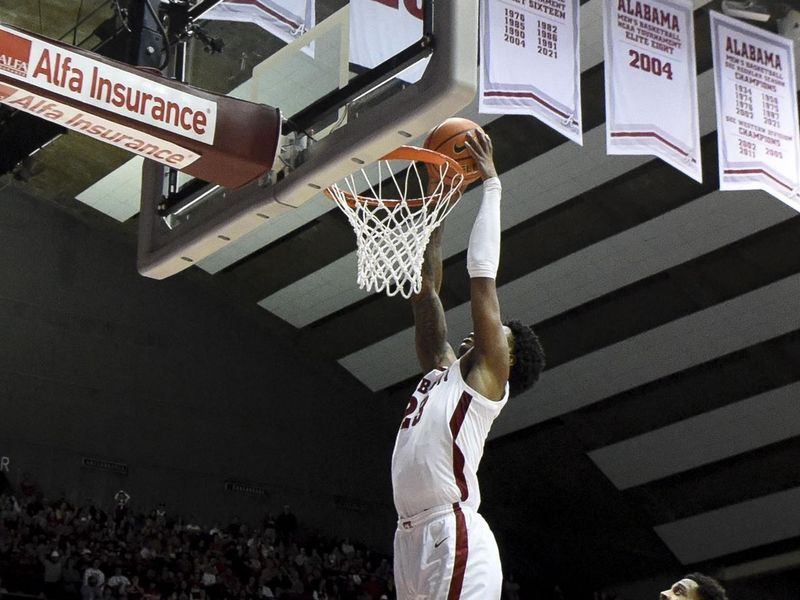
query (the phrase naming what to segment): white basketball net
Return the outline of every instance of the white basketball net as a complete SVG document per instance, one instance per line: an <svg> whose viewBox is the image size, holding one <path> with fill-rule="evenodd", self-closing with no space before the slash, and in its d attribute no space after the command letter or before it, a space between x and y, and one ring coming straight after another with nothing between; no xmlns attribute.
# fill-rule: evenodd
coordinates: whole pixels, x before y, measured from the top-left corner
<svg viewBox="0 0 800 600"><path fill-rule="evenodd" d="M396 158L394 151L370 167L371 176L364 167L325 191L346 215L355 232L357 240L358 286L369 292L385 291L388 296L401 295L406 299L421 291L423 256L431 234L455 206L460 196L463 172L455 162L449 159L439 165L418 162ZM419 198L408 198L409 190L425 190L424 179L419 171L426 169L438 174L438 184Z"/></svg>

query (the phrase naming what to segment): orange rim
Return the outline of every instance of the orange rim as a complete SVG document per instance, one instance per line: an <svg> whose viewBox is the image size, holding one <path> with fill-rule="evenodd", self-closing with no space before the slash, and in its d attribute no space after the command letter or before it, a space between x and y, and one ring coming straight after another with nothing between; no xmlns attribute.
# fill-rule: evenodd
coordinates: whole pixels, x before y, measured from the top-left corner
<svg viewBox="0 0 800 600"><path fill-rule="evenodd" d="M397 148L379 159L384 161L395 160L404 160L414 162L421 162L431 166L440 167L447 164L448 171L452 169L454 177L460 174L464 179L465 175L459 163L452 158L441 153L429 149L403 145ZM344 196L346 202L351 208L358 204L363 204L372 208L381 205L393 207L402 202L401 200L383 200L357 195L340 189L340 193ZM409 207L416 208L424 205L426 201L422 198L404 200ZM328 198L335 201L337 199L329 187L323 191ZM429 202L438 203L439 199L430 198Z"/></svg>

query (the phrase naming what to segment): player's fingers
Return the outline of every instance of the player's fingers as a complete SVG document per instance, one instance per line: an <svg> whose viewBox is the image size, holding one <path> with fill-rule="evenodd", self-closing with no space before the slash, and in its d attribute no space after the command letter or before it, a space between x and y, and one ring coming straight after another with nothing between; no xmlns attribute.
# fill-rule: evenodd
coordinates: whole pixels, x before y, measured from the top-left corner
<svg viewBox="0 0 800 600"><path fill-rule="evenodd" d="M487 150L484 138L485 134L482 135L482 132L478 132L476 137L476 132L470 131L465 137L465 143L474 153L478 153L480 155L485 155Z"/></svg>
<svg viewBox="0 0 800 600"><path fill-rule="evenodd" d="M492 141L490 137L482 130L478 130L479 139L482 146L487 152L491 153L492 149Z"/></svg>
<svg viewBox="0 0 800 600"><path fill-rule="evenodd" d="M465 137L464 142L465 146L471 155L475 156L480 151L480 147L475 141L470 131Z"/></svg>
<svg viewBox="0 0 800 600"><path fill-rule="evenodd" d="M487 135L483 131L477 130L474 137L473 136L475 150L480 154L481 158L486 158L492 155L492 150L491 141Z"/></svg>

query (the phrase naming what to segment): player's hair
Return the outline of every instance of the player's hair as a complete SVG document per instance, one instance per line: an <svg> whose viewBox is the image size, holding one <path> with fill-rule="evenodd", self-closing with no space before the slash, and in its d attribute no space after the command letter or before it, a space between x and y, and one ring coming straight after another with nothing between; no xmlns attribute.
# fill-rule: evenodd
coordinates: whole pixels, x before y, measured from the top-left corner
<svg viewBox="0 0 800 600"><path fill-rule="evenodd" d="M698 585L698 594L701 600L728 600L724 589L717 580L701 573L696 572L686 575L686 578L696 582Z"/></svg>
<svg viewBox="0 0 800 600"><path fill-rule="evenodd" d="M511 331L514 337L514 349L515 363L511 366L509 379L510 397L515 396L527 390L537 382L545 364L545 355L538 337L530 327L517 320L511 320L504 323Z"/></svg>

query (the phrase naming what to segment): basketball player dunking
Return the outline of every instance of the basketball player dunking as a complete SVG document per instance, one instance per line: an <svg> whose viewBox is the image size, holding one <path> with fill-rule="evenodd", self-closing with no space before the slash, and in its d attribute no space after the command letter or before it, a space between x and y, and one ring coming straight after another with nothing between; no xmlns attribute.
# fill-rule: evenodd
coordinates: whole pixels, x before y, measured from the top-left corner
<svg viewBox="0 0 800 600"><path fill-rule="evenodd" d="M531 329L515 321L502 324L495 282L500 252L500 206L501 186L494 167L491 140L479 129L466 142L484 181L483 199L470 236L467 258L474 332L463 340L456 355L448 342L444 310L438 294L442 281L441 227L433 233L425 253L422 290L411 299L416 329L416 350L424 375L409 402L397 436L392 461L394 500L399 517L395 540L395 578L399 600L500 600L502 573L497 545L487 523L477 511L480 503L477 472L488 431L510 396L531 387L545 364L542 349Z"/></svg>

